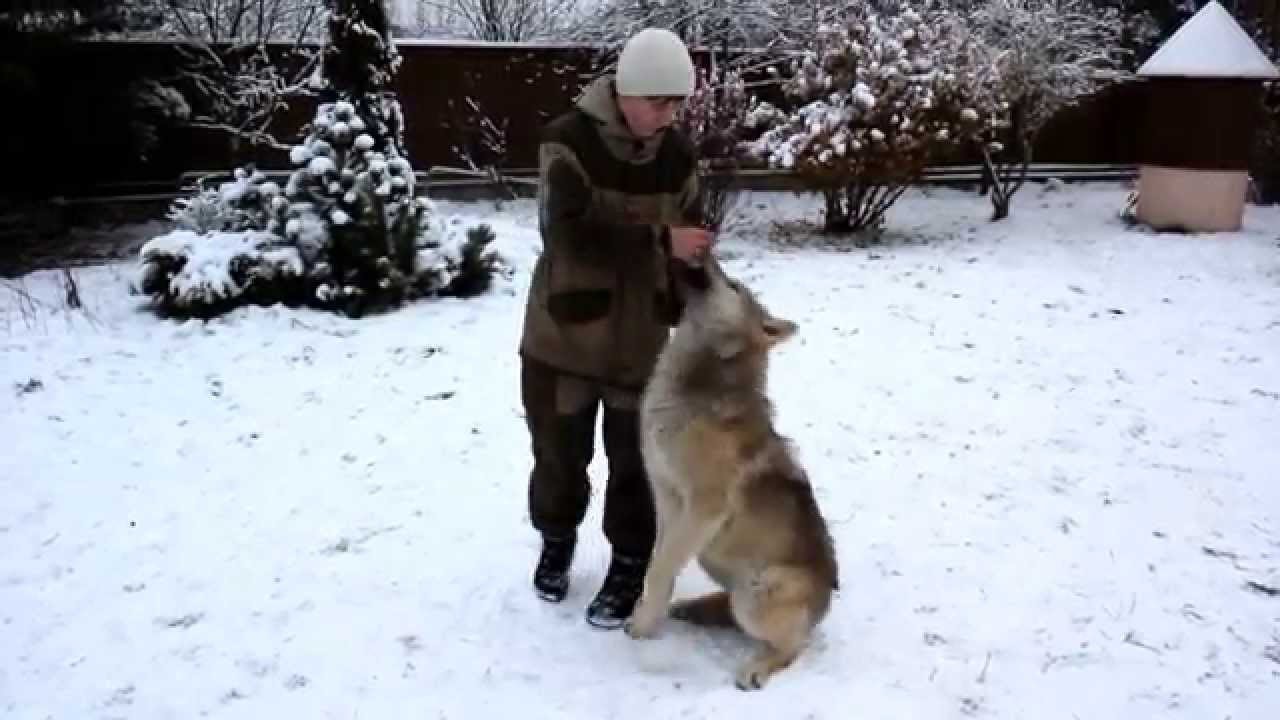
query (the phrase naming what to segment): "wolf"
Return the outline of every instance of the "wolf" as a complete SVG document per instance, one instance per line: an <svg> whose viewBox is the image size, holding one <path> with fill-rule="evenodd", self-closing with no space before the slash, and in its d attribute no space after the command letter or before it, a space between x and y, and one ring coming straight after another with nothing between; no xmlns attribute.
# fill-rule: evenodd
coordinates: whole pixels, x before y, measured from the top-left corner
<svg viewBox="0 0 1280 720"><path fill-rule="evenodd" d="M634 639L654 636L665 616L700 625L736 627L763 646L737 669L734 683L743 690L761 689L774 674L790 666L807 645L816 626L827 616L838 581L837 553L809 480L788 440L777 433L766 387L770 351L797 333L796 323L773 315L743 283L728 275L710 252L697 267L687 268L680 277L686 306L641 395L640 425L642 456L654 498L658 536L645 577L641 600L623 628ZM695 558L722 590L671 604L676 577Z"/></svg>

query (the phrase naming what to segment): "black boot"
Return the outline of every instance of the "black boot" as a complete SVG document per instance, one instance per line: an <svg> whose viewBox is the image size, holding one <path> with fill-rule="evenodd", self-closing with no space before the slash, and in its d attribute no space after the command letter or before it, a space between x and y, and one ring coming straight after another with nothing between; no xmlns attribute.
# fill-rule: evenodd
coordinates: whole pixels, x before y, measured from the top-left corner
<svg viewBox="0 0 1280 720"><path fill-rule="evenodd" d="M619 628L631 614L642 592L646 565L643 559L626 557L615 554L601 588L596 596L587 608L586 617L588 623L598 628L609 629Z"/></svg>
<svg viewBox="0 0 1280 720"><path fill-rule="evenodd" d="M543 547L535 570L533 582L539 597L550 602L561 602L567 594L569 584L569 572L576 544L576 535L560 536L546 535L543 540Z"/></svg>

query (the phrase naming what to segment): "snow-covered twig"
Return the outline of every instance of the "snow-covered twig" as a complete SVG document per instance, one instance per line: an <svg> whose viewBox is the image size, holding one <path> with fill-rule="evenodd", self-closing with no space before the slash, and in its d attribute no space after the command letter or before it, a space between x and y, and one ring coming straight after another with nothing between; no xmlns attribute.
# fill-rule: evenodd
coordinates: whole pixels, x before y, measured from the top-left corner
<svg viewBox="0 0 1280 720"><path fill-rule="evenodd" d="M6 280L0 280L0 287L9 292L16 301L18 313L25 327L29 330L33 329L37 324L41 324L41 310L47 311L54 309L51 305L33 295L22 280ZM10 323L6 317L6 324Z"/></svg>
<svg viewBox="0 0 1280 720"><path fill-rule="evenodd" d="M77 317L81 317L94 327L101 325L98 318L84 303L78 280L70 267L63 267L58 270L58 288L60 292L56 301L41 298L32 293L23 280L0 280L0 289L6 290L11 297L0 303L0 307L4 308L4 319L7 331L12 328L12 322L9 318L10 309L16 307L17 313L28 331L39 327L42 331L46 328L45 317L60 315L70 324Z"/></svg>
<svg viewBox="0 0 1280 720"><path fill-rule="evenodd" d="M321 0L139 0L136 4L158 12L158 26L148 30L126 29L127 37L177 40L173 47L179 56L175 69L165 77L142 79L134 86L134 103L142 109L157 110L167 122L182 122L188 126L221 131L252 144L287 151L289 141L275 137L272 125L292 99L313 95L307 83L319 61L316 52L305 45L319 38L327 12ZM267 43L293 44L283 51L267 51Z"/></svg>
<svg viewBox="0 0 1280 720"><path fill-rule="evenodd" d="M510 199L517 197L498 169L505 163L509 149L507 134L510 118L504 118L498 123L484 110L474 98L468 95L463 99L466 109L461 111L453 99L447 100L451 116L450 123L457 139L451 146L455 158L465 164L473 177L486 177Z"/></svg>

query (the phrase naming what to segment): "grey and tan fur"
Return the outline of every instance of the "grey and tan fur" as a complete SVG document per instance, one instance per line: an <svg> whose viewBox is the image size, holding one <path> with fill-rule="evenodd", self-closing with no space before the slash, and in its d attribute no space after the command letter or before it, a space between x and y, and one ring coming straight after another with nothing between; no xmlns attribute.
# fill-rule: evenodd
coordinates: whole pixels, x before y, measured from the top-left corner
<svg viewBox="0 0 1280 720"><path fill-rule="evenodd" d="M641 599L625 628L632 637L652 637L666 614L696 624L736 627L762 643L761 651L738 668L735 684L744 689L762 688L772 675L789 666L808 643L814 628L827 615L838 572L834 547L805 472L773 424L773 408L765 390L769 351L796 333L795 323L772 316L742 284L727 276L714 258L708 258L701 270L691 273L684 315L663 352L641 401L642 453L654 492L658 534ZM694 558L724 590L671 604L676 577Z"/></svg>

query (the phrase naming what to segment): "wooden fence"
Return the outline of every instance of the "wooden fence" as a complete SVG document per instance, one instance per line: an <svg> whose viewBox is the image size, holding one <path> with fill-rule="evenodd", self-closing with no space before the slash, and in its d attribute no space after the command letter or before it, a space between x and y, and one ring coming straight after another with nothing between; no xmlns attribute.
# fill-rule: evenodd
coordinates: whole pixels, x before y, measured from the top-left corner
<svg viewBox="0 0 1280 720"><path fill-rule="evenodd" d="M594 51L580 46L451 44L403 41L397 44L403 59L396 87L405 115L407 147L415 168L462 164L457 149L469 149L479 162L495 162L509 170L536 166L536 136L541 123L570 106L580 86L597 72ZM29 117L27 131L8 138L14 153L30 152L29 142L43 142L57 192L73 195L116 183L175 182L186 171L223 171L251 161L268 170L289 168L287 154L236 142L220 132L187 128L166 129L159 133L145 160L136 160L123 151L117 132L94 126L127 101L119 97L130 80L170 75L180 60L172 44L149 42L90 42L58 48L55 56L33 60L43 76L45 99L30 102L47 105ZM1033 152L1037 161L1054 163L1119 164L1138 162L1137 124L1141 85L1115 86L1055 117L1043 132ZM298 131L311 117L311 101L294 102L273 126L278 137L292 142ZM487 155L479 118L489 118L504 134L507 152L501 157ZM973 162L973 157L957 157L955 163ZM55 166L74 162L74 170Z"/></svg>

